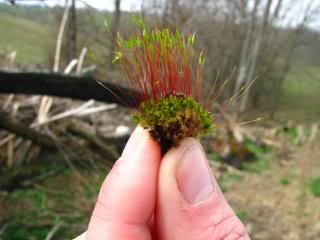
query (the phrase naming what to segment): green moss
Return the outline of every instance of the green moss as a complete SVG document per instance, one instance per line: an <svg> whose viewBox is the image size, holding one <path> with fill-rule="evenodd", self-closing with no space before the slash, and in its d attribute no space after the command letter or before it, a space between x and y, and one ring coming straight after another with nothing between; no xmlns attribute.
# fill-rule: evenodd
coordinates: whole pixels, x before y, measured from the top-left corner
<svg viewBox="0 0 320 240"><path fill-rule="evenodd" d="M151 99L151 100L141 103L139 111L134 116L135 121L145 128L149 130L152 136L159 142L162 147L165 145L166 147L177 146L182 139L188 137L196 137L210 132L213 128L213 119L209 112L204 109L193 97L179 96L169 96L167 97L163 97L158 100Z"/></svg>
<svg viewBox="0 0 320 240"><path fill-rule="evenodd" d="M203 129L202 133L207 133L213 128L212 118L208 111L204 110L204 109L199 103L195 101L193 97L167 96L169 97L163 97L159 100L152 99L148 101L141 103L140 107L140 111L135 114L134 117L135 121L139 123L143 126L147 126L159 124L173 123L178 119L180 115L188 111L193 111L200 120L201 124L202 124L201 128Z"/></svg>

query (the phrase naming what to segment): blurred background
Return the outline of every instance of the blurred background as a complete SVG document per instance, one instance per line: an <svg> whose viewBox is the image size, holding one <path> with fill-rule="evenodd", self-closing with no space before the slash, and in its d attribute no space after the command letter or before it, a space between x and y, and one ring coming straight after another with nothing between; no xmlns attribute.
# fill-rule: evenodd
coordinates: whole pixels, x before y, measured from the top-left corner
<svg viewBox="0 0 320 240"><path fill-rule="evenodd" d="M133 14L141 14L149 27L162 26L180 30L187 34L196 32L196 49L206 49L206 59L204 73L204 99L213 88L217 94L211 107L217 122L217 130L202 139L213 171L229 202L246 226L253 240L320 240L320 13L320 0L92 0L0 0L0 239L8 240L19 239L70 239L85 230L102 181L118 156L135 125L131 118L130 95L125 76L120 66L112 64L116 33L131 34L136 28L131 19Z"/></svg>

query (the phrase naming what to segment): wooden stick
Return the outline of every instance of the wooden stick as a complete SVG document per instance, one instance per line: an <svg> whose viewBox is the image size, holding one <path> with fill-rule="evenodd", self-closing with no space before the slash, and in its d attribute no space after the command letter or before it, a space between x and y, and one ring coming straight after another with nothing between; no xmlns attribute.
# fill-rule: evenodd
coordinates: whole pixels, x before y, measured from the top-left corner
<svg viewBox="0 0 320 240"><path fill-rule="evenodd" d="M0 128L2 128L12 133L14 133L20 136L31 140L35 143L42 146L50 148L54 148L55 146L54 142L51 138L28 127L8 117L6 117L2 115L0 115Z"/></svg>
<svg viewBox="0 0 320 240"><path fill-rule="evenodd" d="M61 222L59 222L53 226L53 227L47 235L45 239L46 240L51 240L54 235L60 228L63 224L63 222L59 221Z"/></svg>
<svg viewBox="0 0 320 240"><path fill-rule="evenodd" d="M59 69L60 56L61 50L62 40L64 32L65 26L66 25L69 13L69 5L68 0L66 0L65 3L65 7L59 30L56 43L56 48L54 62L53 71L58 73Z"/></svg>

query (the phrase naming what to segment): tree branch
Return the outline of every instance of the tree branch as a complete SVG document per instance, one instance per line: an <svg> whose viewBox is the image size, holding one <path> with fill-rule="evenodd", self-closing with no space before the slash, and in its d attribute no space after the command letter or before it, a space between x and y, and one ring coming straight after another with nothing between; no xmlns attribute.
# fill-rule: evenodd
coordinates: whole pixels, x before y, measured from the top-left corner
<svg viewBox="0 0 320 240"><path fill-rule="evenodd" d="M46 135L40 133L8 117L6 117L0 114L0 129L2 128L8 131L16 134L30 140L39 145L50 148L54 148L55 146L53 139L52 139Z"/></svg>
<svg viewBox="0 0 320 240"><path fill-rule="evenodd" d="M138 93L128 88L122 87L118 85L102 81L97 80L91 77L86 77L54 73L34 72L16 72L0 71L0 93L30 94L35 95L48 95L75 99L86 100L93 99L99 101L110 103L116 103L123 106L130 107L137 107L138 104L134 97ZM104 86L102 86L97 82L102 82Z"/></svg>

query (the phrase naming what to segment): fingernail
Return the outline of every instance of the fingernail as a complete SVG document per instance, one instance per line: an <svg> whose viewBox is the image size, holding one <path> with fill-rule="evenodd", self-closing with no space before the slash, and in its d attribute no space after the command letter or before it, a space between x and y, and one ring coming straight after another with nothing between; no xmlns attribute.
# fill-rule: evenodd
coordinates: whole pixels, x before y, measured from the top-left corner
<svg viewBox="0 0 320 240"><path fill-rule="evenodd" d="M211 171L209 168L208 162L200 146L196 145L192 145L186 150L178 164L176 175L178 185L179 189L185 200L191 203L198 203L208 198L212 193L214 189L214 185L212 179Z"/></svg>
<svg viewBox="0 0 320 240"><path fill-rule="evenodd" d="M131 155L133 150L134 150L137 145L141 139L141 137L144 132L143 128L139 126L138 125L131 135L122 153L122 158L125 158Z"/></svg>

